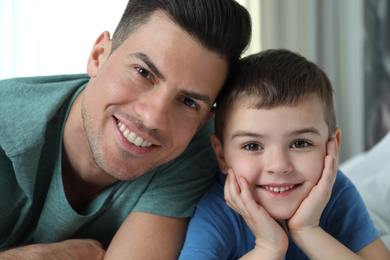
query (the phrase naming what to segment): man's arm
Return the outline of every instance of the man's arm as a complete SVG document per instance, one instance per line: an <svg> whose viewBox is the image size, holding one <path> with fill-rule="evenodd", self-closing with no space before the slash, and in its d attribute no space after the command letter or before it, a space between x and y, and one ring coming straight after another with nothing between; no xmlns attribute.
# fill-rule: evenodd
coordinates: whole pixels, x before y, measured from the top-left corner
<svg viewBox="0 0 390 260"><path fill-rule="evenodd" d="M105 258L109 260L120 259L177 259L183 244L188 223L189 218L175 218L162 216L140 212L132 212L124 222L114 237L107 251Z"/></svg>
<svg viewBox="0 0 390 260"><path fill-rule="evenodd" d="M11 249L0 253L0 260L12 260L16 259L25 260L61 260L65 259L74 260L87 260L85 259L98 260L103 259L105 252L100 243L97 241L89 239L75 239L71 240L66 240L62 242L47 244L35 244L22 247L18 248Z"/></svg>

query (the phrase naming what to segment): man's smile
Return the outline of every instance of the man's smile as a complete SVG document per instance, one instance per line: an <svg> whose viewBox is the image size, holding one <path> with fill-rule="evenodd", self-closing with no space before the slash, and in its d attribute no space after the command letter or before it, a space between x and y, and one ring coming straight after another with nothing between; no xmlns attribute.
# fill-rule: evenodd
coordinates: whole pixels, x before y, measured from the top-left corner
<svg viewBox="0 0 390 260"><path fill-rule="evenodd" d="M119 129L122 133L125 138L131 143L139 147L150 147L154 145L152 143L148 141L143 139L143 138L138 136L133 132L126 128L127 127L123 124L118 120L117 119L117 124Z"/></svg>

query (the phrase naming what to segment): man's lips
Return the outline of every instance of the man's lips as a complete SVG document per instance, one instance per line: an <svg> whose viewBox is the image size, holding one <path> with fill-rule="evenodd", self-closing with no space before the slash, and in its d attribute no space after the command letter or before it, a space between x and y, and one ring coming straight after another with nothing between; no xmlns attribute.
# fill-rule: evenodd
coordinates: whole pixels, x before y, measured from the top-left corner
<svg viewBox="0 0 390 260"><path fill-rule="evenodd" d="M152 143L147 140L142 138L143 137L138 136L133 132L131 131L123 124L118 120L116 120L119 129L122 133L122 134L128 141L136 146L141 147L145 147L145 148L153 146L153 143Z"/></svg>

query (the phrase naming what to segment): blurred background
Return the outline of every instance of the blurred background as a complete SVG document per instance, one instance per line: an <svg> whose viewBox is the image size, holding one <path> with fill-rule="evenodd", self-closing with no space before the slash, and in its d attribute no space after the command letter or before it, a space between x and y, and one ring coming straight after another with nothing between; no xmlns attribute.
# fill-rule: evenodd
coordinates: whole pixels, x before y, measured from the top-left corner
<svg viewBox="0 0 390 260"><path fill-rule="evenodd" d="M340 162L368 149L378 142L390 129L390 0L236 0L251 12L253 31L252 42L244 56L269 48L286 48L300 53L320 66L328 75L334 87L337 122L342 131L342 141L340 155ZM128 0L70 0L66 1L46 0L0 0L0 79L15 77L77 73L85 73L89 53L97 37L106 29L112 35Z"/></svg>

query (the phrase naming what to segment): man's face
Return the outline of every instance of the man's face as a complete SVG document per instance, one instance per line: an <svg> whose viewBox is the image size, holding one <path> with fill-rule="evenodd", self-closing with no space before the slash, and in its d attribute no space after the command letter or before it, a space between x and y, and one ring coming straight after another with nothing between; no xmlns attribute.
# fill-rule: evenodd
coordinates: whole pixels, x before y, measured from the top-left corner
<svg viewBox="0 0 390 260"><path fill-rule="evenodd" d="M224 145L223 150L226 165L232 168L237 178L244 177L250 185L253 196L256 202L263 206L274 219L287 219L291 218L301 203L308 195L321 176L328 139L328 127L324 120L322 103L315 95L294 106L280 106L269 109L251 109L238 105L237 109L230 113L224 132Z"/></svg>
<svg viewBox="0 0 390 260"><path fill-rule="evenodd" d="M98 65L89 64L88 72L92 79L83 93L82 110L84 129L96 163L100 169L119 180L130 180L177 157L183 152L198 129L202 126L225 79L228 65L226 60L206 49L173 22L162 12L156 12L147 23L131 34L123 44L108 57L109 48L100 54L95 54ZM108 38L100 41L111 43Z"/></svg>

